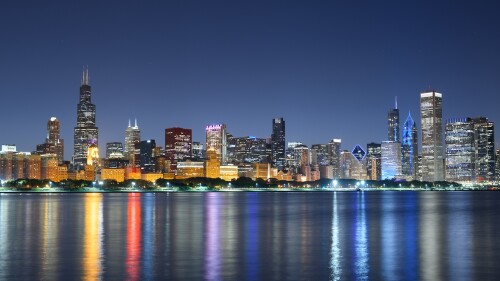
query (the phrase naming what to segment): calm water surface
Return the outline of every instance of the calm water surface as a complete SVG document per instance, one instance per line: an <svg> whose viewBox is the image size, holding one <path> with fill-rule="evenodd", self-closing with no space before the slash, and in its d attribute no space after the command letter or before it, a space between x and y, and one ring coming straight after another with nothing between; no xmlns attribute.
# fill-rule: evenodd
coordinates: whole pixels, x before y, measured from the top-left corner
<svg viewBox="0 0 500 281"><path fill-rule="evenodd" d="M500 280L500 192L294 192L232 193L54 194L0 194L0 280L265 280Z"/></svg>

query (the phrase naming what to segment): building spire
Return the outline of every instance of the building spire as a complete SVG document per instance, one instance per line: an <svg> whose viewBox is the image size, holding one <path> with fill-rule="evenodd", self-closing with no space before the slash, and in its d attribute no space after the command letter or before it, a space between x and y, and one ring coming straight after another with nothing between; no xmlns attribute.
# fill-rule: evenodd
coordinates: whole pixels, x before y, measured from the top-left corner
<svg viewBox="0 0 500 281"><path fill-rule="evenodd" d="M84 85L85 83L85 66L82 66L82 74L81 85Z"/></svg>
<svg viewBox="0 0 500 281"><path fill-rule="evenodd" d="M398 109L397 96L395 96L395 109Z"/></svg>
<svg viewBox="0 0 500 281"><path fill-rule="evenodd" d="M89 85L89 73L88 66L87 64L86 75L86 85Z"/></svg>
<svg viewBox="0 0 500 281"><path fill-rule="evenodd" d="M129 117L128 124L129 129L131 126L131 121Z"/></svg>
<svg viewBox="0 0 500 281"><path fill-rule="evenodd" d="M135 118L135 123L134 127L138 128L136 127L138 127L137 124L137 118Z"/></svg>

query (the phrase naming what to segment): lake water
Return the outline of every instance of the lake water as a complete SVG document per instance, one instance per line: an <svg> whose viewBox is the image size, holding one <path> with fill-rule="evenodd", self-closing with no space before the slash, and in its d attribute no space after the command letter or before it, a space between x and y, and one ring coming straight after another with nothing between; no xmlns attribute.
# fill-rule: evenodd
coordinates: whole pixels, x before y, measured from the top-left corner
<svg viewBox="0 0 500 281"><path fill-rule="evenodd" d="M205 193L27 194L0 194L0 280L285 280L500 280L500 192L214 192Z"/></svg>

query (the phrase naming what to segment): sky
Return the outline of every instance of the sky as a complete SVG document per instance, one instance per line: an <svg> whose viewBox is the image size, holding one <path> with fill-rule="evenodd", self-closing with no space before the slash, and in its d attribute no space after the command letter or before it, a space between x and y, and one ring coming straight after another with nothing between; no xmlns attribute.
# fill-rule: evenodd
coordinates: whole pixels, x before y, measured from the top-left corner
<svg viewBox="0 0 500 281"><path fill-rule="evenodd" d="M0 5L0 119L0 144L17 144L18 151L32 151L45 140L47 119L55 115L61 122L61 134L65 142L65 159L71 160L82 67L88 65L93 102L96 106L100 151L103 156L106 142L123 141L129 118L137 118L142 139L155 139L158 144L164 145L164 128L177 126L193 129L193 141L205 141L204 129L207 124L225 123L233 136L270 137L273 117L283 117L286 122L286 141L299 141L309 145L328 142L332 138L342 138L342 148L352 150L355 145L387 140L387 114L397 95L402 125L410 110L420 130L419 92L434 90L443 93L443 118L485 116L500 123L500 67L499 4L494 1L191 1L26 1L4 0Z"/></svg>

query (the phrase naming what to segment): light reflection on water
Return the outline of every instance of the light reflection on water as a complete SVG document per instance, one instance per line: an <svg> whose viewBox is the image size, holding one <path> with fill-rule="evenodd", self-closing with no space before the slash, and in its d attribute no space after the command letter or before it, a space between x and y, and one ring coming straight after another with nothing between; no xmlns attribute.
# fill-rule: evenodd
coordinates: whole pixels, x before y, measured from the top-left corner
<svg viewBox="0 0 500 281"><path fill-rule="evenodd" d="M489 192L321 192L287 193L258 193L82 194L33 195L1 194L0 202L0 280L167 280L429 280L498 280L497 262L500 258L499 228L500 194Z"/></svg>

